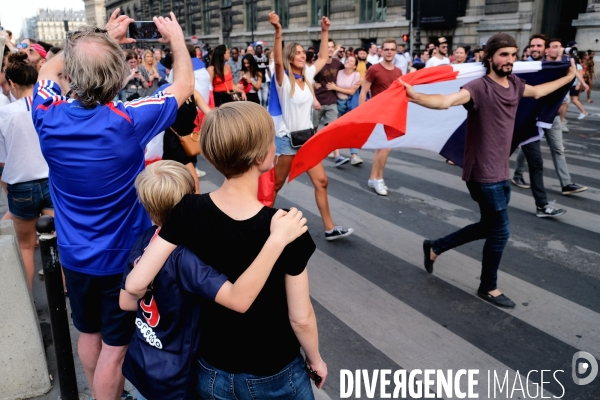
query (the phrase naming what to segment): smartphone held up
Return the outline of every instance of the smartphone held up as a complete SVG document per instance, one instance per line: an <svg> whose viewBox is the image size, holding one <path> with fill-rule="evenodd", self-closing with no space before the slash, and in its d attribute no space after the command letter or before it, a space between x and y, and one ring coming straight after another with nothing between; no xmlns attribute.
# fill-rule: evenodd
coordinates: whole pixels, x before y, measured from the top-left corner
<svg viewBox="0 0 600 400"><path fill-rule="evenodd" d="M157 27L153 21L133 21L129 26L128 33L128 37L134 39L138 41L155 41L163 37L162 36Z"/></svg>

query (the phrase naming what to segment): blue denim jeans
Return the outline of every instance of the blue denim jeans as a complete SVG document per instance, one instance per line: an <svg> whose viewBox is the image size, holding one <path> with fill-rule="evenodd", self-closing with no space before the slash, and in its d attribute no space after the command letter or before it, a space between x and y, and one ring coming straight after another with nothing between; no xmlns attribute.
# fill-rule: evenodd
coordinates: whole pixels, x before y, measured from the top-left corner
<svg viewBox="0 0 600 400"><path fill-rule="evenodd" d="M201 399L226 399L249 400L286 399L312 400L314 396L308 374L304 368L304 359L300 355L289 364L276 374L271 376L257 376L243 373L233 374L215 368L202 359L199 362L197 390Z"/></svg>
<svg viewBox="0 0 600 400"><path fill-rule="evenodd" d="M432 241L432 251L438 255L464 244L481 239L486 239L483 250L481 280L479 292L487 292L497 289L497 273L503 252L510 235L510 230L507 209L510 198L511 191L508 180L496 183L485 183L467 182L467 186L473 200L478 203L481 215L480 221L465 227L445 237Z"/></svg>
<svg viewBox="0 0 600 400"><path fill-rule="evenodd" d="M338 118L339 118L345 114L350 111L348 107L348 100L343 100L338 98L337 101L338 114ZM350 148L350 153L353 154L358 154L358 149L356 148Z"/></svg>
<svg viewBox="0 0 600 400"><path fill-rule="evenodd" d="M7 185L7 190L8 208L12 215L20 219L26 220L30 220L38 218L44 209L54 209L53 203L50 195L48 178Z"/></svg>

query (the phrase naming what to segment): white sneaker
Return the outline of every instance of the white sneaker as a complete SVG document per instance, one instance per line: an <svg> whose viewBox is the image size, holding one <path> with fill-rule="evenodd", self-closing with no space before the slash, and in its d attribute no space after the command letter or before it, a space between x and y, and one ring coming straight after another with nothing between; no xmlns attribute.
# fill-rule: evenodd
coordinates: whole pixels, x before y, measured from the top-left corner
<svg viewBox="0 0 600 400"><path fill-rule="evenodd" d="M357 155L351 158L351 165L355 165L354 166L362 164L363 162L362 158L361 158Z"/></svg>
<svg viewBox="0 0 600 400"><path fill-rule="evenodd" d="M199 178L204 177L206 174L206 172L198 169L196 168L195 170Z"/></svg>
<svg viewBox="0 0 600 400"><path fill-rule="evenodd" d="M373 188L375 188L375 183L379 180L373 180L369 179L368 182L368 187ZM381 182L383 182L383 183L384 188L387 192L388 188L385 184L384 180L382 178Z"/></svg>
<svg viewBox="0 0 600 400"><path fill-rule="evenodd" d="M567 124L563 125L562 126L562 131L563 133L567 133L569 132L569 128L565 125Z"/></svg>
<svg viewBox="0 0 600 400"><path fill-rule="evenodd" d="M331 158L335 158L335 154L336 153L332 152L326 157Z"/></svg>
<svg viewBox="0 0 600 400"><path fill-rule="evenodd" d="M581 120L587 117L588 115L589 114L580 113L577 119L580 120Z"/></svg>
<svg viewBox="0 0 600 400"><path fill-rule="evenodd" d="M377 194L383 196L387 196L388 192L383 180L376 180L374 183L374 189Z"/></svg>

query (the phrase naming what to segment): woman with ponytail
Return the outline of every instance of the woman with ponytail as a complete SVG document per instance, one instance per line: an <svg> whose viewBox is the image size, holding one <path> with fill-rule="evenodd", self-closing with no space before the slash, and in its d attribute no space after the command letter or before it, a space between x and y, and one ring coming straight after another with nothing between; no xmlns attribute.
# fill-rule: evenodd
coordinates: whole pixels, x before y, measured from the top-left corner
<svg viewBox="0 0 600 400"><path fill-rule="evenodd" d="M0 163L4 165L2 180L7 183L7 192L9 210L12 215L17 238L21 252L29 286L32 287L34 271L34 253L36 242L35 224L40 214L53 215L54 211L48 185L48 166L41 152L38 136L32 121L31 110L33 89L38 77L37 69L28 62L26 53L20 52L9 55L5 71L5 78L9 84L11 93L18 100L10 104L0 107Z"/></svg>
<svg viewBox="0 0 600 400"><path fill-rule="evenodd" d="M308 70L306 66L306 52L299 43L288 43L282 50L282 28L277 14L272 11L269 15L269 21L275 29L275 37L273 49L273 55L275 66L275 90L271 90L270 110L277 101L281 109L281 122L276 123L275 196L283 186L289 174L292 162L298 148L292 147L290 136L292 132L312 129L312 108L315 97L313 88L311 83L316 75L325 65L328 59L328 32L331 22L326 16L321 19L321 44L317 61L313 65L314 69ZM324 224L326 240L334 240L353 234L353 229L335 225L332 219L329 207L327 190L328 180L323 165L320 163L307 172L315 189L315 199Z"/></svg>

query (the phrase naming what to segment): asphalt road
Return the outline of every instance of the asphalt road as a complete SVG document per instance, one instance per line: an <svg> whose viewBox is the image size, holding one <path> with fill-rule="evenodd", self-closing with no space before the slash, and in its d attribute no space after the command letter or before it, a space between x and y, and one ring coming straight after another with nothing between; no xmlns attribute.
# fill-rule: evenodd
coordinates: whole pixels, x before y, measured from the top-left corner
<svg viewBox="0 0 600 400"><path fill-rule="evenodd" d="M563 135L568 164L574 182L589 186L588 192L568 197L562 196L547 145L543 139L544 177L548 196L568 213L557 219L537 219L531 191L514 188L509 210L511 237L500 266L499 288L517 303L516 309L507 311L495 308L476 297L483 241L474 242L444 254L436 261L433 275L427 274L422 265L422 239L441 237L478 219L478 210L460 178L461 168L447 165L439 155L422 151L392 151L385 174L390 195L382 198L366 186L371 166L372 151L360 151L365 162L361 167L345 166L337 169L330 158L324 161L329 180L330 204L335 223L355 229L356 233L345 240L326 242L310 182L305 174L283 188L276 203L276 207L298 206L309 219L309 229L318 247L309 264L311 294L318 321L322 356L329 366L329 376L320 398L341 399L341 370L364 370L371 380L375 370L442 370L477 369L479 385L475 389L480 398L541 398L541 392L534 397L536 386L543 380L544 395L583 400L600 399L600 376L586 386L576 385L571 377L572 357L578 351L585 351L600 360L600 96L594 96L596 103L584 106L594 115L579 122L572 106L568 114L570 133ZM50 372L57 379L43 282L35 275L34 295L46 347ZM213 191L222 181L222 176L202 159L198 167L208 172L201 182L202 192ZM488 394L488 371L501 381L508 372L508 384L502 392ZM89 393L77 358L80 392ZM42 399L56 399L59 394L57 385ZM363 382L360 396L353 392L351 398L369 398ZM4 193L0 197L0 213L6 211L6 199ZM378 382L372 398L382 398ZM76 330L72 330L73 341L77 338ZM540 370L550 371L542 378ZM394 389L393 379L388 392Z"/></svg>

